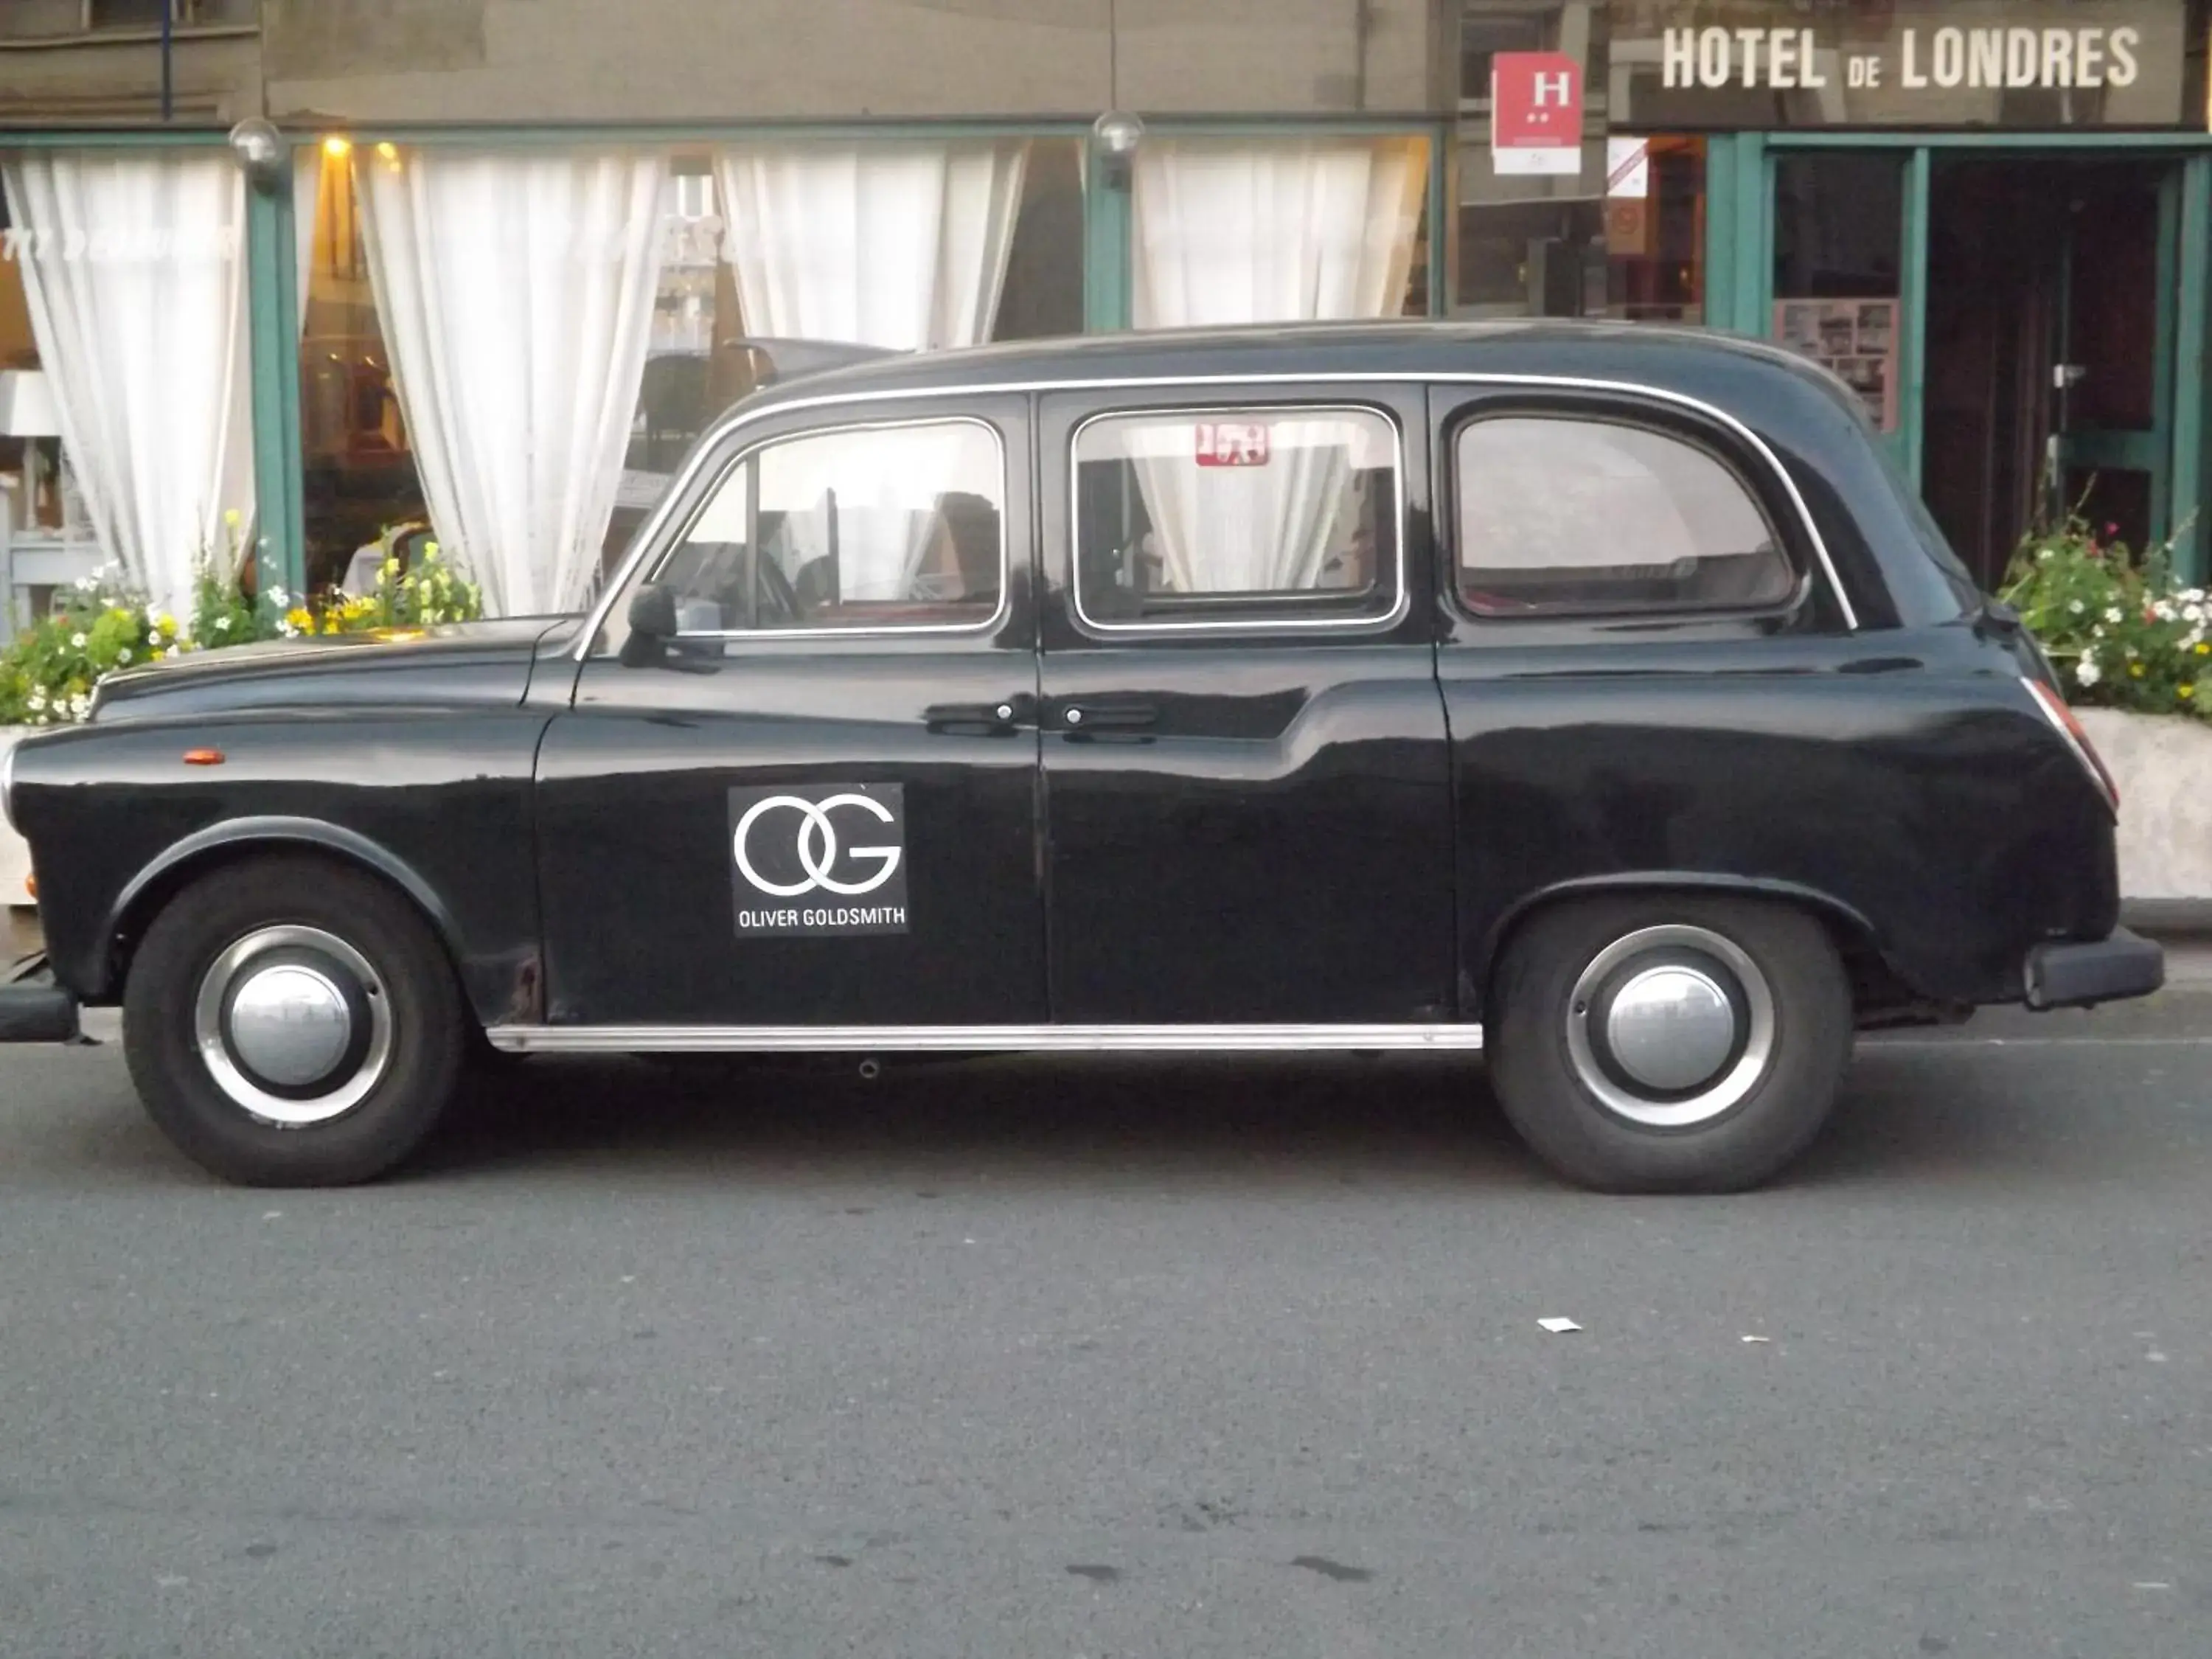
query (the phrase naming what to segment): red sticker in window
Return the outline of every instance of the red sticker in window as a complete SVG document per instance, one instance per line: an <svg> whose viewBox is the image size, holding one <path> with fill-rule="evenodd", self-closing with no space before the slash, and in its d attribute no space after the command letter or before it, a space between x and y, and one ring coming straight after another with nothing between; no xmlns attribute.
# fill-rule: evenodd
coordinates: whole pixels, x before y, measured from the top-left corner
<svg viewBox="0 0 2212 1659"><path fill-rule="evenodd" d="M1238 467L1263 466L1268 464L1270 451L1269 428L1263 422L1200 422L1195 427L1195 460L1200 467Z"/></svg>

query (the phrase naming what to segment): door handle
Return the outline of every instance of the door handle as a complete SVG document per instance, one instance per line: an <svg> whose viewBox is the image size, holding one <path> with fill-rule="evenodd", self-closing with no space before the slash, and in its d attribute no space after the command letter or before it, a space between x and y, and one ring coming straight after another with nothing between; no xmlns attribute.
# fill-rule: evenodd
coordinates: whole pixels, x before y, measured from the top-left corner
<svg viewBox="0 0 2212 1659"><path fill-rule="evenodd" d="M1018 694L991 702L945 703L928 706L923 712L924 723L932 732L982 732L994 735L1011 733L1034 721L1034 697L1029 694Z"/></svg>
<svg viewBox="0 0 2212 1659"><path fill-rule="evenodd" d="M1070 703L1062 708L1060 718L1065 726L1072 732L1124 731L1148 728L1158 723L1159 711L1154 704L1138 702L1113 701L1093 703Z"/></svg>

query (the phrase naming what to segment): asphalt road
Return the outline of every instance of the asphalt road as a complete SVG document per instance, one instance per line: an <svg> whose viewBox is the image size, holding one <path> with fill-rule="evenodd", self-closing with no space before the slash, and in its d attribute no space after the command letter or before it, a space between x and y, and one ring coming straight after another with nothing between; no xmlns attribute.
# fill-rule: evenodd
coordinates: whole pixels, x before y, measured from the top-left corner
<svg viewBox="0 0 2212 1659"><path fill-rule="evenodd" d="M738 1070L680 1090L643 1064L535 1064L477 1100L406 1179L353 1193L270 1194L219 1188L180 1163L137 1113L115 1048L0 1054L0 1648L22 1656L614 1655L1682 1656L2188 1656L2212 1650L2212 1001L2184 994L2145 1009L1863 1048L1838 1124L1786 1185L1734 1200L1607 1200L1560 1190L1520 1155L1468 1068L1428 1060L1258 1065L969 1061L884 1076Z"/></svg>

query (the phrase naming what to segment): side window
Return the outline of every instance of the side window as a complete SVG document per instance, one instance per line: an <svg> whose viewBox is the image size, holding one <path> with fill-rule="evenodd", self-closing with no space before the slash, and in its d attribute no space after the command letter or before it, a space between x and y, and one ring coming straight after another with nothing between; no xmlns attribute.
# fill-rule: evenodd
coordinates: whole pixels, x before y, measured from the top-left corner
<svg viewBox="0 0 2212 1659"><path fill-rule="evenodd" d="M1684 440L1646 427L1589 418L1518 416L1475 419L1460 430L1455 446L1459 593L1468 608L1482 616L1747 609L1782 604L1795 592L1797 577L1765 512L1740 476L1718 457Z"/></svg>
<svg viewBox="0 0 2212 1659"><path fill-rule="evenodd" d="M732 465L653 579L675 593L679 636L793 629L981 627L998 615L1004 582L1004 465L998 434L979 422L961 420L841 429L778 440L748 453Z"/></svg>
<svg viewBox="0 0 2212 1659"><path fill-rule="evenodd" d="M1257 626L1295 621L1366 621L1391 614L1400 595L1397 439L1393 424L1365 408L1222 408L1147 411L1092 418L1075 437L1076 507L1075 568L1078 607L1085 621L1101 627L1198 623Z"/></svg>

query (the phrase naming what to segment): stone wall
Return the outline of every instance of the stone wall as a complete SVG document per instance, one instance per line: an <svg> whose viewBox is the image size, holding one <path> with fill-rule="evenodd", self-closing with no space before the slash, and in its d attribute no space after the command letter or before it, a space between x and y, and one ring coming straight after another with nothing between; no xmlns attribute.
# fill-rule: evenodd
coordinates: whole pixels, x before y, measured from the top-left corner
<svg viewBox="0 0 2212 1659"><path fill-rule="evenodd" d="M1450 79L1436 43L1449 38L1442 0L264 0L268 112L279 121L313 124L471 121L525 122L1082 117L1118 106L1156 113L1310 115L1442 110Z"/></svg>

